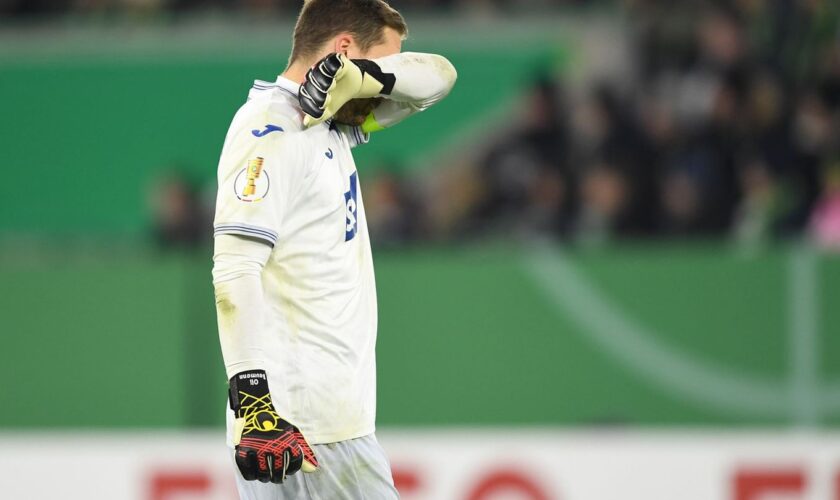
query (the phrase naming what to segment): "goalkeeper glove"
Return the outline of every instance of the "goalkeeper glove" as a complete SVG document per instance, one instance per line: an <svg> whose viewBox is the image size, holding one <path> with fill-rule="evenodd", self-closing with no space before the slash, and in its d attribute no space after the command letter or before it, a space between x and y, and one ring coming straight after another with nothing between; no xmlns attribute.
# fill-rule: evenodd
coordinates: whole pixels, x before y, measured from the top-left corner
<svg viewBox="0 0 840 500"><path fill-rule="evenodd" d="M229 380L229 401L236 418L234 431L235 461L244 479L249 481L256 480L263 482L282 483L286 478L300 470L311 472L317 471L318 463L312 450L297 427L279 417L272 404L266 373L262 370L252 370L238 373Z"/></svg>
<svg viewBox="0 0 840 500"><path fill-rule="evenodd" d="M382 95L389 95L393 89L395 82L394 74L384 73L374 61L363 59L349 59L345 54L333 53L320 61L307 72L306 78L299 91L299 102L305 114L304 124L307 128L321 123L331 118L350 100L376 97Z"/></svg>

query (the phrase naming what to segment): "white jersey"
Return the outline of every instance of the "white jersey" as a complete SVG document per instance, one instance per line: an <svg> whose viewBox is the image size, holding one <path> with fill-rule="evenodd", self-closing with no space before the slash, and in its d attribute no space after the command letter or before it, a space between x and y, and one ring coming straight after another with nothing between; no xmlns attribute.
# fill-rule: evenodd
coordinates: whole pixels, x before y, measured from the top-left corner
<svg viewBox="0 0 840 500"><path fill-rule="evenodd" d="M377 330L377 306L372 257L358 173L350 150L367 139L357 128L332 126L330 122L304 130L297 95L299 85L280 76L274 84L257 81L229 128L219 165L217 206L214 224L215 235L232 234L261 239L274 247L262 274L262 287L266 306L264 358L274 405L281 416L298 426L311 444L337 442L371 434L375 429L376 392L375 345ZM233 414L228 411L228 426Z"/></svg>

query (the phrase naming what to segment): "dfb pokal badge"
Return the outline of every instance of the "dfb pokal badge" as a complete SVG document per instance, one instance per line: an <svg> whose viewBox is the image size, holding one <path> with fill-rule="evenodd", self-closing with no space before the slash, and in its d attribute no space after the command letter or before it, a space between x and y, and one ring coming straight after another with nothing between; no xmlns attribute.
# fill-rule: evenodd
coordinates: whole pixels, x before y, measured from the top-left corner
<svg viewBox="0 0 840 500"><path fill-rule="evenodd" d="M246 202L258 202L263 200L268 194L270 183L268 172L263 170L263 164L264 160L261 156L249 161L247 167L242 170L238 173L234 183L234 190L239 200Z"/></svg>

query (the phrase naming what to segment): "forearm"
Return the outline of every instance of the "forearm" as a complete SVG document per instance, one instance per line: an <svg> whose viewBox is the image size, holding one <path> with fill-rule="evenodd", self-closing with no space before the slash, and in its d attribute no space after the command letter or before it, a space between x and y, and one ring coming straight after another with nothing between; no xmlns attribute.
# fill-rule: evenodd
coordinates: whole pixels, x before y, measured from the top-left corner
<svg viewBox="0 0 840 500"><path fill-rule="evenodd" d="M408 104L417 111L427 108L438 102L448 95L454 85L457 78L457 72L451 63L442 55L406 52L377 59L373 61L378 65L383 73L394 75L394 84L389 94L382 96L390 100Z"/></svg>
<svg viewBox="0 0 840 500"><path fill-rule="evenodd" d="M228 377L246 370L265 369L263 347L265 301L261 281L261 273L271 253L271 247L261 242L233 235L221 235L216 237L215 244L213 273L220 343Z"/></svg>
<svg viewBox="0 0 840 500"><path fill-rule="evenodd" d="M309 127L322 123L335 116L342 107L353 99L383 98L388 101L368 116L362 127L362 132L369 133L394 124L414 113L425 110L448 95L457 79L457 72L447 59L439 55L408 52L392 55L373 60L363 59L350 60L344 53L334 53L324 58L309 70L299 92L299 102L304 113L304 126Z"/></svg>
<svg viewBox="0 0 840 500"><path fill-rule="evenodd" d="M457 71L446 58L433 54L411 53L402 53L374 60L382 72L393 76L393 86L388 94L383 95L386 99L369 116L361 128L364 133L370 133L393 126L407 118L432 106L447 96L453 87L457 78Z"/></svg>

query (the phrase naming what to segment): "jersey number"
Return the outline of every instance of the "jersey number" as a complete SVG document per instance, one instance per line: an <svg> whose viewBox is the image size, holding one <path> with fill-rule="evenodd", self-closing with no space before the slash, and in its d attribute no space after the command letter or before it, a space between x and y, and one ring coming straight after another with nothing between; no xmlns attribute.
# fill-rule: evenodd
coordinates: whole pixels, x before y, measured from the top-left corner
<svg viewBox="0 0 840 500"><path fill-rule="evenodd" d="M350 241L355 237L358 227L357 214L357 174L355 171L350 177L350 187L348 192L344 193L346 208L346 228L345 241Z"/></svg>

